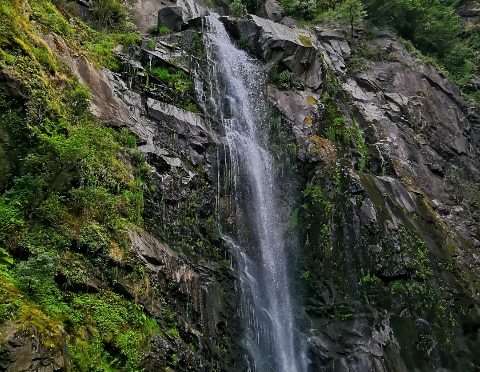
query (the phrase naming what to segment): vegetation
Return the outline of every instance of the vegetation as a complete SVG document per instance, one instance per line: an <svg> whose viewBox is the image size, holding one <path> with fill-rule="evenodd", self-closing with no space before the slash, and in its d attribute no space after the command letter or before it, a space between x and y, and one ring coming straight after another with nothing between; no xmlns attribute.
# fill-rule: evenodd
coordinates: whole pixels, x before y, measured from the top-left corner
<svg viewBox="0 0 480 372"><path fill-rule="evenodd" d="M233 0L229 5L229 11L232 16L236 17L240 17L244 16L247 12L247 9L245 5L239 0Z"/></svg>
<svg viewBox="0 0 480 372"><path fill-rule="evenodd" d="M282 4L286 14L293 16L298 19L316 23L328 20L338 21L349 25L353 37L355 28L366 20L366 28L373 27L390 28L396 31L400 37L408 42L422 53L432 58L442 67L461 85L465 85L474 77L480 73L480 30L478 26L466 29L462 25L459 17L456 12L456 7L463 5L464 1L422 0L394 0L390 1L378 0L283 0ZM479 102L478 97L471 93L470 98Z"/></svg>
<svg viewBox="0 0 480 372"><path fill-rule="evenodd" d="M126 14L125 10L123 6L119 0L96 0L93 5L90 9L91 14L95 24L105 29L113 27L117 27L125 22L126 18Z"/></svg>
<svg viewBox="0 0 480 372"><path fill-rule="evenodd" d="M187 93L194 94L194 86L193 82L188 74L181 70L172 68L155 67L151 69L151 74L156 78L168 85L178 93L182 94Z"/></svg>
<svg viewBox="0 0 480 372"><path fill-rule="evenodd" d="M338 87L338 82L334 76L328 73L326 80L326 88L322 96L322 102L325 108L324 117L319 126L318 131L319 135L326 138L335 144L344 151L354 151L359 154L358 163L358 169L362 172L365 170L370 156L369 150L362 131L353 114L350 113L347 117L342 113L336 102L340 93Z"/></svg>
<svg viewBox="0 0 480 372"><path fill-rule="evenodd" d="M272 81L279 89L284 90L289 90L294 89L295 85L292 80L293 75L294 74L287 69L280 71L279 70L278 66L277 68L273 68L271 72L270 73L270 81Z"/></svg>
<svg viewBox="0 0 480 372"><path fill-rule="evenodd" d="M89 113L90 91L77 80L40 35L53 31L63 37L68 47L111 67L116 64L111 50L119 40L132 41L130 33L98 31L77 19L67 22L59 9L50 1L12 1L0 0L0 64L14 90L0 93L0 151L6 155L0 166L0 322L11 322L19 331L38 332L43 346L48 349L60 349L64 343L61 329L65 329L74 370L82 371L119 369L133 371L141 369L142 353L148 350L148 340L153 334L162 335L158 323L143 311L143 307L112 291L106 284L115 282L119 274L128 275L133 282L141 282L146 275L128 249L127 229L134 225L142 225L143 195L148 172L145 164L135 148L137 140L128 130L117 131L101 124ZM105 1L92 10L111 26L123 22L123 18L109 8L115 1Z"/></svg>
<svg viewBox="0 0 480 372"><path fill-rule="evenodd" d="M351 36L354 37L354 27L355 27L361 24L367 15L367 13L361 0L344 0L333 9L328 10L325 14L325 18L339 21L350 25Z"/></svg>
<svg viewBox="0 0 480 372"><path fill-rule="evenodd" d="M163 66L153 66L149 72L154 78L162 82L171 95L171 99L173 100L175 105L191 112L199 112L199 108L194 99L195 95L195 89L192 77L184 71L179 68L172 66L167 67L162 65Z"/></svg>

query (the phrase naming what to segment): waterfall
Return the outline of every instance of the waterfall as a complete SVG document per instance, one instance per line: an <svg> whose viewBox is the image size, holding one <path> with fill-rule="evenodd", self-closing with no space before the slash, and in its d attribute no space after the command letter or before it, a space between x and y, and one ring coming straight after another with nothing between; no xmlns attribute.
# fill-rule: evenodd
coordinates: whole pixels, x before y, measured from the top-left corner
<svg viewBox="0 0 480 372"><path fill-rule="evenodd" d="M222 177L232 190L233 209L236 220L234 230L224 234L224 239L234 257L239 279L238 284L242 302L241 311L244 322L244 347L248 354L247 358L251 371L278 371L293 372L306 370L306 359L294 325L294 319L288 279L285 215L289 210L279 202L278 180L275 170L275 160L269 150L267 133L269 120L264 115L266 104L264 93L266 77L260 65L250 56L232 43L218 15L212 14L207 17L206 44L209 68L207 101L204 106L205 111L223 124L227 146L229 169Z"/></svg>

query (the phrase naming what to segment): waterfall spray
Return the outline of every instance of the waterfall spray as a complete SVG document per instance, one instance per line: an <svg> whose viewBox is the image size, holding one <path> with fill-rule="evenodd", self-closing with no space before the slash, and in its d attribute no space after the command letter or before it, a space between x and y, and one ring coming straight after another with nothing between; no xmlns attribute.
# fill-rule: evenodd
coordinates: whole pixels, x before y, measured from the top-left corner
<svg viewBox="0 0 480 372"><path fill-rule="evenodd" d="M306 370L306 359L296 333L288 280L287 249L285 242L285 228L281 222L280 214L285 212L278 204L278 191L276 187L275 160L269 150L265 123L261 113L265 106L264 89L266 78L259 64L250 56L232 43L218 15L212 13L207 19L206 43L210 73L210 96L205 108L211 115L220 120L224 127L231 175L235 213L240 221L236 225L236 233L223 236L235 259L239 278L238 283L242 299L241 315L245 323L244 345L253 371L273 371L298 372Z"/></svg>

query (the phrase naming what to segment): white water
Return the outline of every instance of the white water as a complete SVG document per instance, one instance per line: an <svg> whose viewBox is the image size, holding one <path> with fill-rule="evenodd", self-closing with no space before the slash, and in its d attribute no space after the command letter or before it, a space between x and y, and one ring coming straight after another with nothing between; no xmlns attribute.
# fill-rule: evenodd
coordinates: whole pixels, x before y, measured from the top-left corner
<svg viewBox="0 0 480 372"><path fill-rule="evenodd" d="M239 274L239 287L242 297L242 314L245 332L244 345L248 353L249 369L260 372L269 371L299 372L306 370L305 356L297 339L288 282L288 269L284 225L281 216L285 209L280 207L278 199L277 180L274 169L274 159L268 150L266 135L268 124L261 113L265 103L264 98L265 77L259 65L246 53L233 45L217 14L208 15L206 40L210 70L209 95L206 110L223 123L229 154L229 172L226 176L233 184L233 195L235 214L238 218L235 236L223 236L234 257Z"/></svg>

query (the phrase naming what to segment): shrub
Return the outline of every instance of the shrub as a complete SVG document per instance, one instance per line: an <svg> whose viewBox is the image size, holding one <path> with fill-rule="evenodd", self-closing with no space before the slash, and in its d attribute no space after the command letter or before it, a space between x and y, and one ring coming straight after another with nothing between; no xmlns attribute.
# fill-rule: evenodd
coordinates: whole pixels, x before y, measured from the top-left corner
<svg viewBox="0 0 480 372"><path fill-rule="evenodd" d="M317 14L317 2L314 0L282 0L282 5L284 9L286 14L302 19L310 20L315 18Z"/></svg>
<svg viewBox="0 0 480 372"><path fill-rule="evenodd" d="M247 10L245 5L243 4L241 0L233 0L229 5L229 11L232 16L237 17L242 17L247 14Z"/></svg>
<svg viewBox="0 0 480 372"><path fill-rule="evenodd" d="M354 27L359 24L363 21L367 14L364 8L364 6L361 0L345 0L338 6L326 13L326 17L329 18L344 22L350 25L352 37L354 32Z"/></svg>
<svg viewBox="0 0 480 372"><path fill-rule="evenodd" d="M386 2L382 0L365 0L366 8L374 23L384 26L390 26L397 30L401 36L413 42L415 46L424 51L434 53L442 56L451 49L456 42L461 31L461 26L459 18L451 6L446 5L442 0L419 0L415 1L405 0L393 0Z"/></svg>
<svg viewBox="0 0 480 372"><path fill-rule="evenodd" d="M117 0L96 0L93 6L90 8L93 20L99 26L105 29L113 27L118 27L124 23L126 19L126 14L124 9L121 3Z"/></svg>
<svg viewBox="0 0 480 372"><path fill-rule="evenodd" d="M279 71L279 67L275 67L277 68L272 69L270 76L271 76L271 80L279 89L284 90L290 90L294 88L294 85L292 81L293 73L286 69Z"/></svg>

